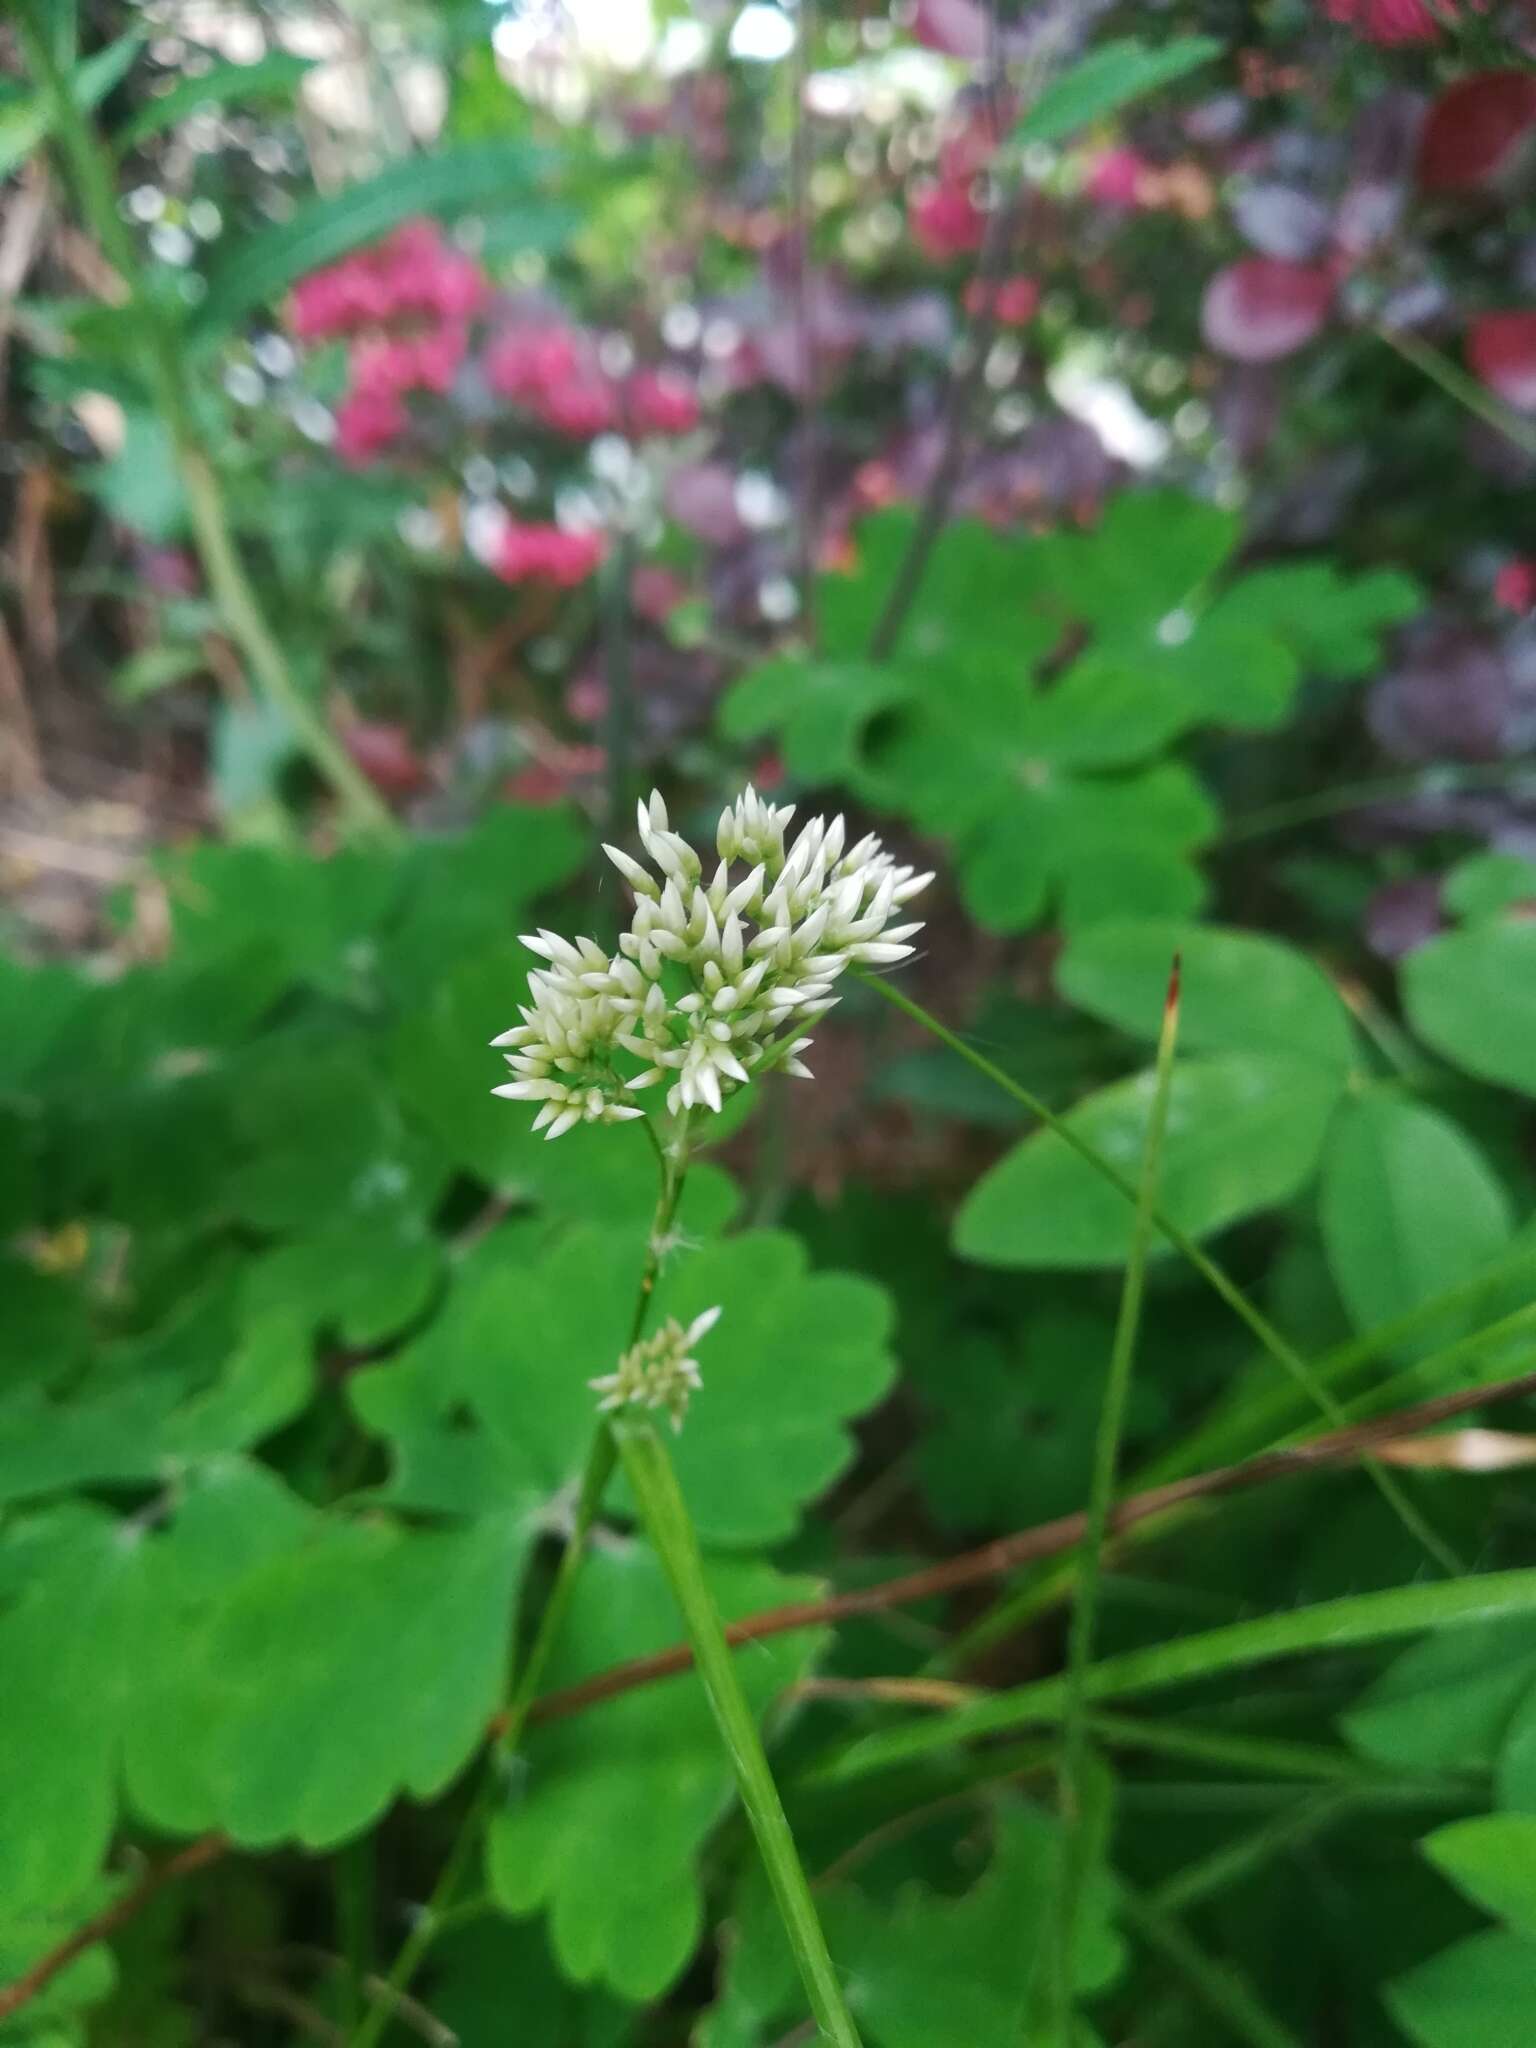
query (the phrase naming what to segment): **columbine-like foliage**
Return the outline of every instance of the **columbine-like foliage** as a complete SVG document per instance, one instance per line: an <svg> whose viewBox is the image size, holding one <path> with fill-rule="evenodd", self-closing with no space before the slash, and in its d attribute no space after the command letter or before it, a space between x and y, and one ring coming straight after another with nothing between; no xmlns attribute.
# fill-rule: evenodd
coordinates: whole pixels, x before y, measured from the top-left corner
<svg viewBox="0 0 1536 2048"><path fill-rule="evenodd" d="M608 1412L634 1406L668 1411L675 1432L680 1429L692 1394L702 1387L698 1361L690 1355L693 1346L714 1327L722 1312L716 1305L700 1313L686 1328L672 1316L658 1332L636 1343L621 1355L615 1371L587 1382L600 1396L598 1410Z"/></svg>
<svg viewBox="0 0 1536 2048"><path fill-rule="evenodd" d="M834 1006L833 984L851 963L885 966L909 957L919 924L891 921L932 877L898 864L872 833L847 849L845 820L814 818L785 846L794 807L768 804L750 786L721 816L717 832L718 865L706 883L702 857L673 829L659 792L638 806L638 834L656 873L613 846L604 849L635 892L634 914L613 958L590 938L567 940L544 929L522 942L549 964L531 975L521 1023L497 1038L516 1077L492 1092L541 1104L534 1125L553 1139L582 1121L610 1123L640 1116L634 1093L665 1080L667 1108L720 1110L724 1099L757 1072L774 1068L806 1078L804 1030Z"/></svg>

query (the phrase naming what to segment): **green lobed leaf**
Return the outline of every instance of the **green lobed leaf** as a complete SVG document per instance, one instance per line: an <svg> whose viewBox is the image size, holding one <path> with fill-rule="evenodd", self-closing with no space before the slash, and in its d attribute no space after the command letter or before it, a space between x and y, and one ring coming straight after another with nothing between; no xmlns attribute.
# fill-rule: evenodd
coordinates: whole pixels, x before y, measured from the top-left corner
<svg viewBox="0 0 1536 2048"><path fill-rule="evenodd" d="M571 1719L535 1729L526 1742L527 1768L515 1800L493 1817L488 1836L488 1870L493 1897L510 1914L548 1913L550 1942L564 1974L578 1985L601 1984L634 2001L657 1998L684 1969L703 1932L703 1895L696 1862L709 1835L730 1807L732 1779L702 1688L692 1674L629 1693ZM678 1640L681 1623L659 1566L646 1546L607 1545L592 1552L579 1579L547 1679L555 1689ZM725 1618L815 1593L815 1581L784 1578L761 1563L717 1561L706 1566L712 1591ZM798 1635L766 1641L738 1666L749 1701L757 1715L806 1668L817 1640Z"/></svg>
<svg viewBox="0 0 1536 2048"><path fill-rule="evenodd" d="M892 1890L877 1890L862 1879L819 1890L818 1903L835 1953L847 1976L850 2002L865 2040L882 2048L930 2048L964 2041L966 2048L1012 2048L1031 2037L1028 2024L1051 1932L1061 1840L1055 1820L1022 1799L1004 1798L991 1813L991 1852L982 1874L958 1894L908 1880ZM770 2048L791 2029L803 2006L786 1944L762 1883L752 1875L738 1893L721 1992L698 2033L699 2048ZM1090 1997L1112 1984L1123 1963L1123 1945L1112 1927L1110 1886L1098 1877L1087 1887L1075 1961L1076 1989Z"/></svg>
<svg viewBox="0 0 1536 2048"><path fill-rule="evenodd" d="M1526 1619L1496 1621L1427 1637L1399 1655L1340 1721L1349 1741L1363 1754L1383 1764L1410 1769L1493 1770L1517 1707L1536 1684L1536 1640Z"/></svg>
<svg viewBox="0 0 1536 2048"><path fill-rule="evenodd" d="M1510 1922L1515 1931L1536 1940L1536 1814L1524 1812L1479 1815L1450 1823L1435 1830L1419 1845L1430 1862L1471 1901L1493 1916Z"/></svg>
<svg viewBox="0 0 1536 2048"><path fill-rule="evenodd" d="M1198 1238L1291 1198L1307 1183L1316 1166L1342 1079L1317 1063L1277 1054L1233 1053L1183 1063L1173 1076L1159 1206L1188 1234ZM1131 1203L1052 1131L1042 1128L1023 1140L972 1187L955 1220L953 1243L962 1257L1006 1267L1102 1267L1122 1264L1130 1242ZM1070 1112L1066 1122L1128 1177L1142 1153L1152 1097L1150 1070L1091 1095Z"/></svg>
<svg viewBox="0 0 1536 2048"><path fill-rule="evenodd" d="M1326 560L1264 565L1247 572L1223 599L1223 608L1252 626L1274 632L1292 648L1307 671L1341 681L1369 674L1380 661L1382 634L1423 610L1424 594L1412 578L1395 571L1379 570L1351 577Z"/></svg>
<svg viewBox="0 0 1536 2048"><path fill-rule="evenodd" d="M1419 2048L1527 2048L1531 2038L1532 1986L1536 1979L1536 1940L1495 1929L1460 1942L1392 1981L1385 1989L1385 2001L1395 2021Z"/></svg>
<svg viewBox="0 0 1536 2048"><path fill-rule="evenodd" d="M1376 1091L1345 1102L1330 1130L1323 1160L1319 1212L1330 1270L1356 1330L1364 1332L1392 1320L1471 1277L1509 1245L1514 1230L1510 1202L1500 1182L1459 1127L1436 1111L1395 1094ZM1475 1306L1458 1318L1442 1318L1413 1341L1411 1356L1438 1349L1471 1327Z"/></svg>
<svg viewBox="0 0 1536 2048"><path fill-rule="evenodd" d="M1013 140L1019 143L1058 141L1173 82L1221 53L1221 42L1206 36L1178 37L1154 49L1135 37L1119 38L1097 46L1042 90L1014 129Z"/></svg>
<svg viewBox="0 0 1536 2048"><path fill-rule="evenodd" d="M1528 914L1536 902L1536 863L1514 853L1490 852L1472 856L1456 865L1446 877L1441 891L1445 907L1458 917L1467 920L1495 918L1507 910L1524 909Z"/></svg>
<svg viewBox="0 0 1536 2048"><path fill-rule="evenodd" d="M574 1228L550 1250L533 1230L489 1239L459 1276L442 1314L389 1364L352 1377L350 1396L364 1424L391 1437L396 1463L391 1496L408 1505L470 1512L502 1502L531 1518L578 1477L597 1417L589 1380L610 1371L626 1347L644 1243L638 1229ZM781 1233L753 1232L693 1249L662 1275L654 1318L674 1314L686 1322L711 1305L725 1311L700 1354L705 1389L696 1396L675 1452L681 1482L704 1541L731 1546L773 1541L794 1533L801 1505L827 1488L851 1456L844 1423L879 1399L891 1382L889 1304L882 1290L850 1275L810 1272L798 1241Z"/></svg>
<svg viewBox="0 0 1536 2048"><path fill-rule="evenodd" d="M1138 917L1102 922L1074 936L1056 966L1059 991L1087 1012L1143 1039L1157 1038L1172 959L1181 956L1180 1041L1191 1051L1270 1051L1311 1058L1328 1067L1347 1069L1355 1052L1348 1013L1328 977L1301 952L1267 936L1219 927Z"/></svg>
<svg viewBox="0 0 1536 2048"><path fill-rule="evenodd" d="M1439 1053L1476 1077L1536 1095L1536 923L1508 917L1445 935L1414 951L1401 964L1404 1005L1414 1030Z"/></svg>

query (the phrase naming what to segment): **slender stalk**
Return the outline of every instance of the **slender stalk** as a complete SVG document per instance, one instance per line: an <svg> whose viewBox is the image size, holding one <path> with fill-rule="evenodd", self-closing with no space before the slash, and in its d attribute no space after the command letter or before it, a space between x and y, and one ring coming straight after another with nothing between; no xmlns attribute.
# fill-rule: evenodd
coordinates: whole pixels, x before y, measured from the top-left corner
<svg viewBox="0 0 1536 2048"><path fill-rule="evenodd" d="M1304 1796L1285 1810L1200 1859L1183 1867L1158 1887L1152 1898L1156 1906L1168 1913L1186 1912L1214 1894L1224 1893L1279 1856L1315 1838L1353 1809L1357 1796L1348 1789L1331 1788Z"/></svg>
<svg viewBox="0 0 1536 2048"><path fill-rule="evenodd" d="M1525 454L1536 454L1536 426L1501 402L1491 391L1426 342L1407 332L1380 327L1375 330L1380 340L1428 378L1457 403L1502 434Z"/></svg>
<svg viewBox="0 0 1536 2048"><path fill-rule="evenodd" d="M335 791L353 825L389 835L398 830L387 806L319 716L295 678L236 548L220 483L202 447L185 395L186 378L173 331L152 301L134 240L117 208L112 160L58 65L37 0L18 0L16 23L25 58L50 109L53 127L69 166L83 216L128 291L128 314L142 334L142 368L172 442L186 497L192 534L215 602L259 689L282 711L315 768Z"/></svg>
<svg viewBox="0 0 1536 2048"><path fill-rule="evenodd" d="M1437 795L1470 793L1536 781L1536 771L1528 758L1488 764L1439 764L1432 769L1363 780L1268 805L1231 817L1214 844L1224 847L1325 818L1346 814L1371 805Z"/></svg>
<svg viewBox="0 0 1536 2048"><path fill-rule="evenodd" d="M1266 2010L1235 1966L1211 1960L1171 1913L1122 1883L1116 1896L1121 1917L1142 1941L1180 1974L1201 2005L1225 2023L1230 2034L1256 2048L1304 2048L1299 2037Z"/></svg>
<svg viewBox="0 0 1536 2048"><path fill-rule="evenodd" d="M1116 1489L1152 1232L1152 1218L1166 1127L1179 1015L1179 961L1175 956L1165 1003L1155 1065L1155 1085L1131 1240L1106 1384L1096 1430L1081 1564L1069 1628L1066 1699L1059 1776L1060 1802L1066 1827L1056 1919L1056 2018L1061 2041L1070 2042L1073 2030L1074 1972L1082 1894L1087 1875L1088 1847L1084 1820L1090 1747L1087 1717L1086 1680L1091 1662L1102 1560Z"/></svg>
<svg viewBox="0 0 1536 2048"><path fill-rule="evenodd" d="M859 2048L859 2041L753 1716L739 1681L716 1604L708 1586L694 1528L665 1444L650 1423L626 1420L615 1427L621 1456L649 1538L666 1572L693 1645L697 1667L731 1765L821 2037L841 2048Z"/></svg>
<svg viewBox="0 0 1536 2048"><path fill-rule="evenodd" d="M1510 1617L1536 1615L1536 1568L1355 1595L1179 1638L1104 1660L1089 1667L1085 1688L1090 1701L1135 1697L1288 1656L1365 1647L1411 1634L1457 1628ZM839 1750L805 1776L806 1785L850 1782L970 1740L1060 1722L1066 1698L1066 1679L1056 1676L994 1695L954 1711L859 1738Z"/></svg>
<svg viewBox="0 0 1536 2048"><path fill-rule="evenodd" d="M633 540L621 521L615 523L611 555L603 570L600 592L601 633L606 706L604 721L604 745L606 754L608 827L609 838L620 839L630 823L634 720L633 685L630 655L631 590L633 567Z"/></svg>
<svg viewBox="0 0 1536 2048"><path fill-rule="evenodd" d="M595 1431L582 1472L571 1527L531 1643L519 1669L507 1707L495 1724L496 1748L478 1794L469 1807L431 1895L385 1977L370 1994L370 2008L349 2041L348 2048L375 2048L400 1994L408 1988L437 1935L491 1811L498 1763L519 1748L540 1683L566 1618L574 1589L618 1454L613 1429L604 1420ZM630 1326L630 1345L642 1334L687 1173L689 1112L684 1110L674 1122L666 1145L661 1144L648 1118L642 1126L656 1150L661 1181Z"/></svg>
<svg viewBox="0 0 1536 2048"><path fill-rule="evenodd" d="M1154 1204L1150 1214L1153 1227L1203 1278L1329 1421L1340 1425L1344 1412L1314 1371L1218 1263ZM1047 1104L978 1052L890 981L854 970L860 979L1023 1106L1134 1205L1138 1199L1137 1187ZM1368 1460L1362 1466L1406 1530L1416 1539L1442 1570L1454 1574L1462 1569L1461 1563L1430 1526L1400 1484L1374 1461ZM980 1647L982 1634L973 1631L967 1646ZM994 1640L1012 1621L999 1625L985 1640Z"/></svg>

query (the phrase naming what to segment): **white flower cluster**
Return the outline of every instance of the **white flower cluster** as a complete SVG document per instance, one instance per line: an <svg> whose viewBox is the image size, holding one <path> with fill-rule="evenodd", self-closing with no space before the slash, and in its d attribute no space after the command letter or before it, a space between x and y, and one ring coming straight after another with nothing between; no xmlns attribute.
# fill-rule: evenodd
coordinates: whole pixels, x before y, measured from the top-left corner
<svg viewBox="0 0 1536 2048"><path fill-rule="evenodd" d="M702 1387L698 1360L687 1354L714 1326L723 1311L717 1306L700 1313L685 1330L674 1317L652 1336L640 1341L622 1355L614 1372L587 1382L600 1395L599 1412L607 1412L631 1406L668 1410L675 1432L680 1429L691 1395Z"/></svg>
<svg viewBox="0 0 1536 2048"><path fill-rule="evenodd" d="M534 1124L553 1138L580 1122L614 1122L641 1115L633 1093L664 1080L668 1109L720 1109L724 1098L756 1072L775 1067L805 1078L803 1030L834 1006L833 984L851 963L885 966L909 957L919 924L891 924L901 908L933 878L896 864L873 834L847 849L844 820L811 820L786 849L785 836L794 809L765 802L750 786L719 818L718 864L707 882L699 855L671 826L659 793L638 807L639 836L656 873L613 846L604 849L636 894L633 918L612 959L590 938L569 941L545 930L522 941L548 964L531 975L521 1024L497 1038L516 1077L493 1092L541 1103ZM615 1057L621 1051L643 1063L639 1072L623 1073Z"/></svg>

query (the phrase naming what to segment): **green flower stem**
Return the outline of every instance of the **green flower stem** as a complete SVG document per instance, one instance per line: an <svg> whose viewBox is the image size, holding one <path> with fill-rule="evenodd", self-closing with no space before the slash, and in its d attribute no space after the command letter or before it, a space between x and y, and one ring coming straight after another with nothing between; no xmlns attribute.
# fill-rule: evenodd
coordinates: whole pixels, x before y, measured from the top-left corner
<svg viewBox="0 0 1536 2048"><path fill-rule="evenodd" d="M1186 1865L1158 1887L1152 1898L1156 1906L1169 1913L1185 1913L1211 1896L1224 1894L1279 1856L1315 1838L1355 1808L1357 1797L1349 1788L1332 1787L1299 1797L1290 1807L1196 1861Z"/></svg>
<svg viewBox="0 0 1536 2048"><path fill-rule="evenodd" d="M53 128L68 163L82 214L129 294L128 313L142 337L142 368L173 445L195 543L214 600L259 689L282 711L317 771L335 792L352 824L380 835L399 830L387 806L326 725L301 688L271 627L236 547L221 487L199 439L186 397L187 381L174 330L152 302L132 235L117 208L112 161L56 60L39 0L17 0L16 25L26 61L50 110Z"/></svg>
<svg viewBox="0 0 1536 2048"><path fill-rule="evenodd" d="M1160 1905L1120 1883L1116 1891L1120 1918L1144 1943L1180 1974L1199 2002L1224 2023L1232 2036L1257 2048L1304 2048L1299 2038L1264 2008L1234 1966L1213 1961L1188 1934L1181 1923Z"/></svg>
<svg viewBox="0 0 1536 2048"><path fill-rule="evenodd" d="M696 1665L731 1764L821 2038L844 2048L859 2048L859 2037L850 2016L791 1832L705 1576L693 1523L664 1442L648 1422L624 1421L616 1425L620 1454L645 1527L670 1582L694 1650Z"/></svg>
<svg viewBox="0 0 1536 2048"><path fill-rule="evenodd" d="M1409 332L1382 327L1375 330L1379 339L1460 405L1497 430L1526 455L1536 454L1536 425L1503 403L1494 393L1435 348Z"/></svg>
<svg viewBox="0 0 1536 2048"><path fill-rule="evenodd" d="M1139 1696L1283 1657L1367 1646L1411 1634L1536 1614L1536 1568L1355 1595L1202 1632L1114 1657L1088 1667L1084 1689L1090 1702ZM804 1784L848 1783L971 1740L1061 1722L1067 1697L1066 1677L1057 1676L983 1698L945 1713L853 1740L805 1775Z"/></svg>
<svg viewBox="0 0 1536 2048"><path fill-rule="evenodd" d="M1154 1203L1150 1211L1151 1225L1198 1273L1239 1318L1327 1420L1337 1427L1345 1420L1342 1408L1315 1372L1220 1265ZM1139 1201L1138 1187L1039 1098L974 1049L891 982L855 969L860 979L1023 1106L1134 1205ZM1397 1480L1372 1459L1361 1464L1402 1525L1446 1573L1457 1574L1463 1566L1428 1523ZM1019 1618L1006 1600L953 1647L946 1661L952 1663L1010 1631Z"/></svg>
<svg viewBox="0 0 1536 2048"><path fill-rule="evenodd" d="M1086 1685L1091 1659L1103 1554L1115 1494L1143 1300L1154 1209L1166 1126L1179 1014L1179 962L1174 960L1158 1043L1154 1089L1132 1233L1105 1388L1096 1429L1084 1539L1069 1632L1063 1738L1059 1771L1060 1804L1066 1829L1056 1913L1055 1991L1057 2028L1062 2041L1070 2041L1074 2030L1074 1973L1082 1895L1087 1876L1088 1846L1085 1821L1089 1756Z"/></svg>
<svg viewBox="0 0 1536 2048"><path fill-rule="evenodd" d="M372 2006L348 2042L348 2048L375 2048L393 2009L394 1998L408 1988L441 1928L492 1810L499 1759L516 1753L550 1658L564 1623L605 1491L619 1458L613 1430L605 1420L596 1428L581 1475L571 1527L534 1635L523 1659L498 1731L496 1754L453 1843L430 1898L373 1997ZM657 1154L661 1186L652 1220L630 1328L630 1346L641 1337L686 1178L690 1111L684 1110L674 1121L664 1144L647 1118L642 1125Z"/></svg>

